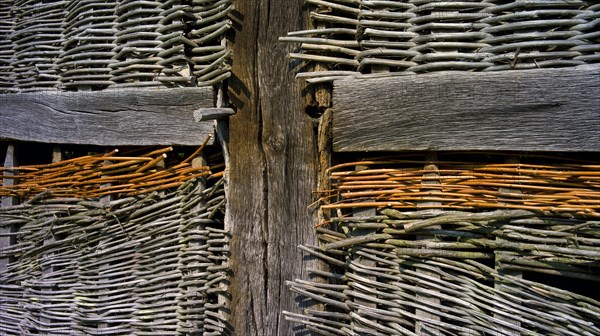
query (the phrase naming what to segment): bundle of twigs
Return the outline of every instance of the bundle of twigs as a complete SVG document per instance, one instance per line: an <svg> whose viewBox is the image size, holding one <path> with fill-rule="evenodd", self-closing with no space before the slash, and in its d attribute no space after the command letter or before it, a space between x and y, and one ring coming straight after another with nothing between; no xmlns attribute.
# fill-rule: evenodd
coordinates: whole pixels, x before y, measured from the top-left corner
<svg viewBox="0 0 600 336"><path fill-rule="evenodd" d="M582 33L578 38L585 41L590 42L586 44L580 44L570 49L582 53L579 55L574 57L575 60L582 61L588 63L596 63L600 61L600 29L597 28L600 24L600 3L589 5L585 12L577 16L576 19L584 19L586 23L576 26L577 30Z"/></svg>
<svg viewBox="0 0 600 336"><path fill-rule="evenodd" d="M421 207L452 209L469 209L492 208L520 209L578 214L591 217L600 217L600 165L592 164L560 163L533 164L521 163L466 163L446 161L435 162L436 168L432 170L425 169L426 162L420 161L393 160L381 160L356 162L339 165L331 168L332 190L321 200L332 203L323 205L323 209L333 209L363 207L415 208L420 202ZM357 164L366 168L359 171L353 169ZM518 188L519 192L510 191ZM436 180L434 185L429 183Z"/></svg>
<svg viewBox="0 0 600 336"><path fill-rule="evenodd" d="M191 334L224 335L231 332L225 314L228 268L228 252L229 236L223 228L224 196L224 183L221 171L217 168L206 175L191 177L177 187L109 200L103 198L55 197L36 197L20 205L0 209L0 226L14 238L14 243L0 250L0 257L9 260L6 270L0 274L0 332L9 335L39 334L134 335L187 335Z"/></svg>
<svg viewBox="0 0 600 336"><path fill-rule="evenodd" d="M329 1L315 0L307 0L307 3L316 6L316 9L310 12L310 17L315 28L303 31L291 32L285 37L281 37L280 41L300 44L301 53L291 53L289 57L322 64L323 70L298 74L299 77L307 78L310 82L326 81L357 73L357 69L360 63L354 58L359 54L361 49L359 39L358 20L360 0L333 0Z"/></svg>
<svg viewBox="0 0 600 336"><path fill-rule="evenodd" d="M17 196L25 199L46 191L55 197L76 197L85 198L112 195L120 195L129 196L179 187L189 179L211 175L211 166L192 167L191 161L194 155L201 151L202 147L197 150L193 155L166 168L162 165L168 158L168 153L172 151L173 147L168 147L133 156L124 156L118 155L119 151L115 150L108 153L84 156L49 164L8 168L0 168L0 172L12 171L15 175L4 174L3 178L15 179L15 185L0 187L0 196Z"/></svg>

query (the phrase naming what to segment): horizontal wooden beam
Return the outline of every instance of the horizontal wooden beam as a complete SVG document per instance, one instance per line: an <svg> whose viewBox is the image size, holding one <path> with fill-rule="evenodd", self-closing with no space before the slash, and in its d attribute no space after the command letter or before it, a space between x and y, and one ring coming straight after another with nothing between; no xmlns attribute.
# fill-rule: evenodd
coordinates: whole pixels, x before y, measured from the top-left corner
<svg viewBox="0 0 600 336"><path fill-rule="evenodd" d="M14 140L50 143L98 145L107 146L140 145L201 145L206 137L214 133L214 126L212 121L195 122L193 111L214 106L214 94L212 88L196 88L155 89L131 89L67 92L49 91L0 95L0 138Z"/></svg>
<svg viewBox="0 0 600 336"><path fill-rule="evenodd" d="M339 80L334 83L333 104L333 149L340 152L351 151L461 150L552 151L600 151L600 65L589 65L580 67L493 72L443 72L427 74Z"/></svg>

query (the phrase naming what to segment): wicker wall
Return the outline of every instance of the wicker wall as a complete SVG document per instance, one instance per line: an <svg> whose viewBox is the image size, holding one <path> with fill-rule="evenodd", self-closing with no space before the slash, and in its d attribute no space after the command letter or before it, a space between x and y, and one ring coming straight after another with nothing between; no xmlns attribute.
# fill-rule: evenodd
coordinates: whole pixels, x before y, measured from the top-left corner
<svg viewBox="0 0 600 336"><path fill-rule="evenodd" d="M286 318L319 335L600 335L600 303L596 288L600 278L600 261L598 231L600 188L597 177L600 167L594 154L583 157L556 157L493 153L435 153L382 156L373 155L363 160L365 153L332 154L332 159L344 162L327 170L331 186L324 188L320 206L326 220L316 223L320 246L300 246L307 255L320 259L328 266L323 270L311 269L312 278L289 281L290 290L298 294L298 300L312 300L316 307L299 314L284 311ZM290 56L308 63L297 76L315 84L347 77L387 76L389 72L416 74L438 71L493 71L580 66L600 61L600 6L596 1L508 0L436 1L307 0L313 29L291 32L279 40L300 45ZM442 125L439 136L445 137Z"/></svg>
<svg viewBox="0 0 600 336"><path fill-rule="evenodd" d="M229 237L222 224L225 201L222 171L223 165L211 159L208 166L192 165L192 159L165 159L163 154L173 149L167 148L149 152L85 156L50 164L2 170L4 176L17 171L17 184L0 188L3 197L20 197L21 204L0 208L0 229L12 237L11 245L1 247L0 258L7 264L0 274L0 335L222 335L230 333L224 308L227 299L228 257Z"/></svg>
<svg viewBox="0 0 600 336"><path fill-rule="evenodd" d="M424 0L394 1L345 0L306 0L313 9L310 14L315 29L289 33L282 41L301 43L300 53L291 53L291 57L320 64L321 69L318 73L304 72L299 75L319 82L315 77L328 77L320 80L330 80L335 77L358 73L366 73L386 71L419 73L444 70L489 71L574 66L600 61L600 35L597 30L600 23L600 5L595 1L511 0L439 1Z"/></svg>
<svg viewBox="0 0 600 336"><path fill-rule="evenodd" d="M514 156L497 154L445 154L437 159L426 160L418 153L385 157L378 157L337 165L330 170L331 188L321 200L327 221L317 224L320 246L301 246L302 251L328 264L328 270L311 270L313 280L299 279L289 283L290 289L302 298L314 300L322 309L308 310L303 314L285 313L286 317L321 335L600 335L600 298L596 289L600 278L600 242L598 238L600 211L599 165L597 160L583 161L579 158L522 156L519 164Z"/></svg>
<svg viewBox="0 0 600 336"><path fill-rule="evenodd" d="M202 86L216 84L229 76L229 54L224 42L224 34L232 23L226 18L231 9L230 0L198 1L145 1L115 0L97 1L64 0L58 1L19 0L0 2L0 92L49 90L48 89L82 90L99 89L108 87L187 86Z"/></svg>

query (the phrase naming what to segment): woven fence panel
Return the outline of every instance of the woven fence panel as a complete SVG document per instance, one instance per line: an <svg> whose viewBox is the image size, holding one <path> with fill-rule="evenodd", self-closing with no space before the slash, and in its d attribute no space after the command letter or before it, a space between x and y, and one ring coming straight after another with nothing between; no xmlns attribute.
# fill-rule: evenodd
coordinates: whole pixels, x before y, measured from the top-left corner
<svg viewBox="0 0 600 336"><path fill-rule="evenodd" d="M14 76L12 66L14 49L12 42L9 38L13 31L14 21L13 23L14 18L10 14L10 9L11 11L13 0L9 1L0 1L0 93L7 93L14 90Z"/></svg>
<svg viewBox="0 0 600 336"><path fill-rule="evenodd" d="M64 88L79 88L84 89L103 88L113 84L109 70L110 64L114 63L115 35L116 31L115 24L115 8L117 1L108 1L100 2L91 0L83 1L74 0L67 3L67 14L65 18L65 32L63 49L56 61L56 65L61 74L61 83Z"/></svg>
<svg viewBox="0 0 600 336"><path fill-rule="evenodd" d="M325 210L336 209L366 207L387 207L399 209L411 209L418 206L430 208L463 210L492 209L519 209L557 213L566 213L600 219L600 180L598 176L599 165L594 164L556 163L501 163L441 161L436 163L436 170L432 171L424 168L425 162L397 159L389 160L360 161L331 168L331 179L334 190L329 196L333 201L322 206ZM439 183L431 190L421 190L422 186L433 180ZM357 164L367 168L359 171L347 170ZM502 189L519 189L523 192L509 192ZM426 175L434 172L435 178ZM436 202L423 205L422 202Z"/></svg>
<svg viewBox="0 0 600 336"><path fill-rule="evenodd" d="M229 77L230 65L226 62L231 56L231 51L227 48L224 40L217 38L232 27L232 22L228 18L229 14L233 8L230 4L231 0L194 0L192 3L192 11L194 19L190 33L193 70L193 74L198 78L198 82L204 85L210 85Z"/></svg>
<svg viewBox="0 0 600 336"><path fill-rule="evenodd" d="M232 25L227 18L231 8L231 0L209 1L186 1L92 0L44 1L23 0L19 1L4 1L0 3L0 14L3 18L0 24L0 63L1 87L22 91L30 91L54 89L71 90L94 90L121 87L167 87L204 86L217 84L229 77L229 67L230 54L225 44L225 33Z"/></svg>
<svg viewBox="0 0 600 336"><path fill-rule="evenodd" d="M300 53L292 53L290 57L320 64L322 71L300 73L299 77L309 77L311 82L332 80L340 76L359 73L394 72L419 73L450 70L475 71L489 71L574 66L598 62L599 5L592 1L502 0L445 1L413 0L404 2L360 0L306 0L307 4L312 5L311 18L315 29L290 33L280 40L300 43Z"/></svg>
<svg viewBox="0 0 600 336"><path fill-rule="evenodd" d="M25 197L26 193L16 186L4 194L19 195L26 201L21 204L0 209L0 224L4 228L14 227L15 242L2 250L0 256L9 260L6 270L0 274L0 332L4 335L189 335L193 334L222 335L230 332L224 310L227 294L229 234L222 228L225 199L221 165L190 168L188 158L163 170L128 157L119 161L114 152L112 157L96 156L113 162L106 171L104 186L119 191L98 196L82 190L69 196L65 190L49 188L47 183L39 187L42 192L33 197ZM101 171L87 159L87 167L78 159L35 168L41 170L67 166L73 162L79 163L80 170ZM129 181L120 186L116 178L133 174L126 172L128 167L144 173L136 188ZM168 187L148 189L147 183L153 180ZM70 173L75 181L92 177ZM173 171L177 172L174 185L169 175ZM73 184L67 183L66 189L77 190ZM21 166L17 171L35 170ZM121 175L114 175L118 164ZM77 194L94 197L73 197ZM93 185L90 192L99 186Z"/></svg>
<svg viewBox="0 0 600 336"><path fill-rule="evenodd" d="M415 154L405 156L383 157L337 165L330 170L331 188L321 200L327 221L317 226L319 246L299 246L307 255L321 260L328 266L323 269L310 269L314 280L298 279L287 283L300 300L312 300L316 305L302 314L284 312L285 317L320 335L600 335L600 305L596 289L600 277L599 168L596 161L579 163L561 158L526 158L527 163L496 163L514 159L474 154L459 161L450 155L443 160L419 161Z"/></svg>
<svg viewBox="0 0 600 336"><path fill-rule="evenodd" d="M15 18L14 31L10 37L14 45L15 53L13 65L13 69L16 77L15 86L21 91L45 90L55 88L59 83L60 77L55 67L55 63L61 53L63 45L64 23L67 1L18 0L13 3L13 14Z"/></svg>

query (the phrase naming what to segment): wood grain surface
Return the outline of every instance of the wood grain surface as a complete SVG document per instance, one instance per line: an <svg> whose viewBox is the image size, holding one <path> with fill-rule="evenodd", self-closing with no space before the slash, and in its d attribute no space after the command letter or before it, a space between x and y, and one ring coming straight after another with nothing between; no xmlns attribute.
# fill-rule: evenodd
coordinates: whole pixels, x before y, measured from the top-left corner
<svg viewBox="0 0 600 336"><path fill-rule="evenodd" d="M473 150L544 151L600 151L600 64L573 68L545 69L493 72L450 72L365 79L337 80L334 85L333 146L335 151Z"/></svg>
<svg viewBox="0 0 600 336"><path fill-rule="evenodd" d="M229 168L227 220L232 226L231 263L233 274L230 287L232 298L232 323L236 335L286 336L295 334L294 324L283 319L282 310L301 312L302 305L286 286L285 280L308 279L306 268L313 265L313 261L307 260L297 246L301 244L314 245L316 239L313 226L316 222L316 213L308 206L314 201L316 185L317 144L312 119L304 113L301 82L295 80L287 55L293 46L278 42L278 37L303 27L302 0L235 0L233 15L235 31L231 39L234 56L233 75L229 82L229 96L238 113L230 118L230 138L229 147L231 160Z"/></svg>
<svg viewBox="0 0 600 336"><path fill-rule="evenodd" d="M201 145L208 134L213 134L213 121L197 123L193 115L194 110L214 106L213 88L146 89L130 89L68 92L52 91L0 95L0 139L53 143L101 145L106 146L133 145Z"/></svg>

